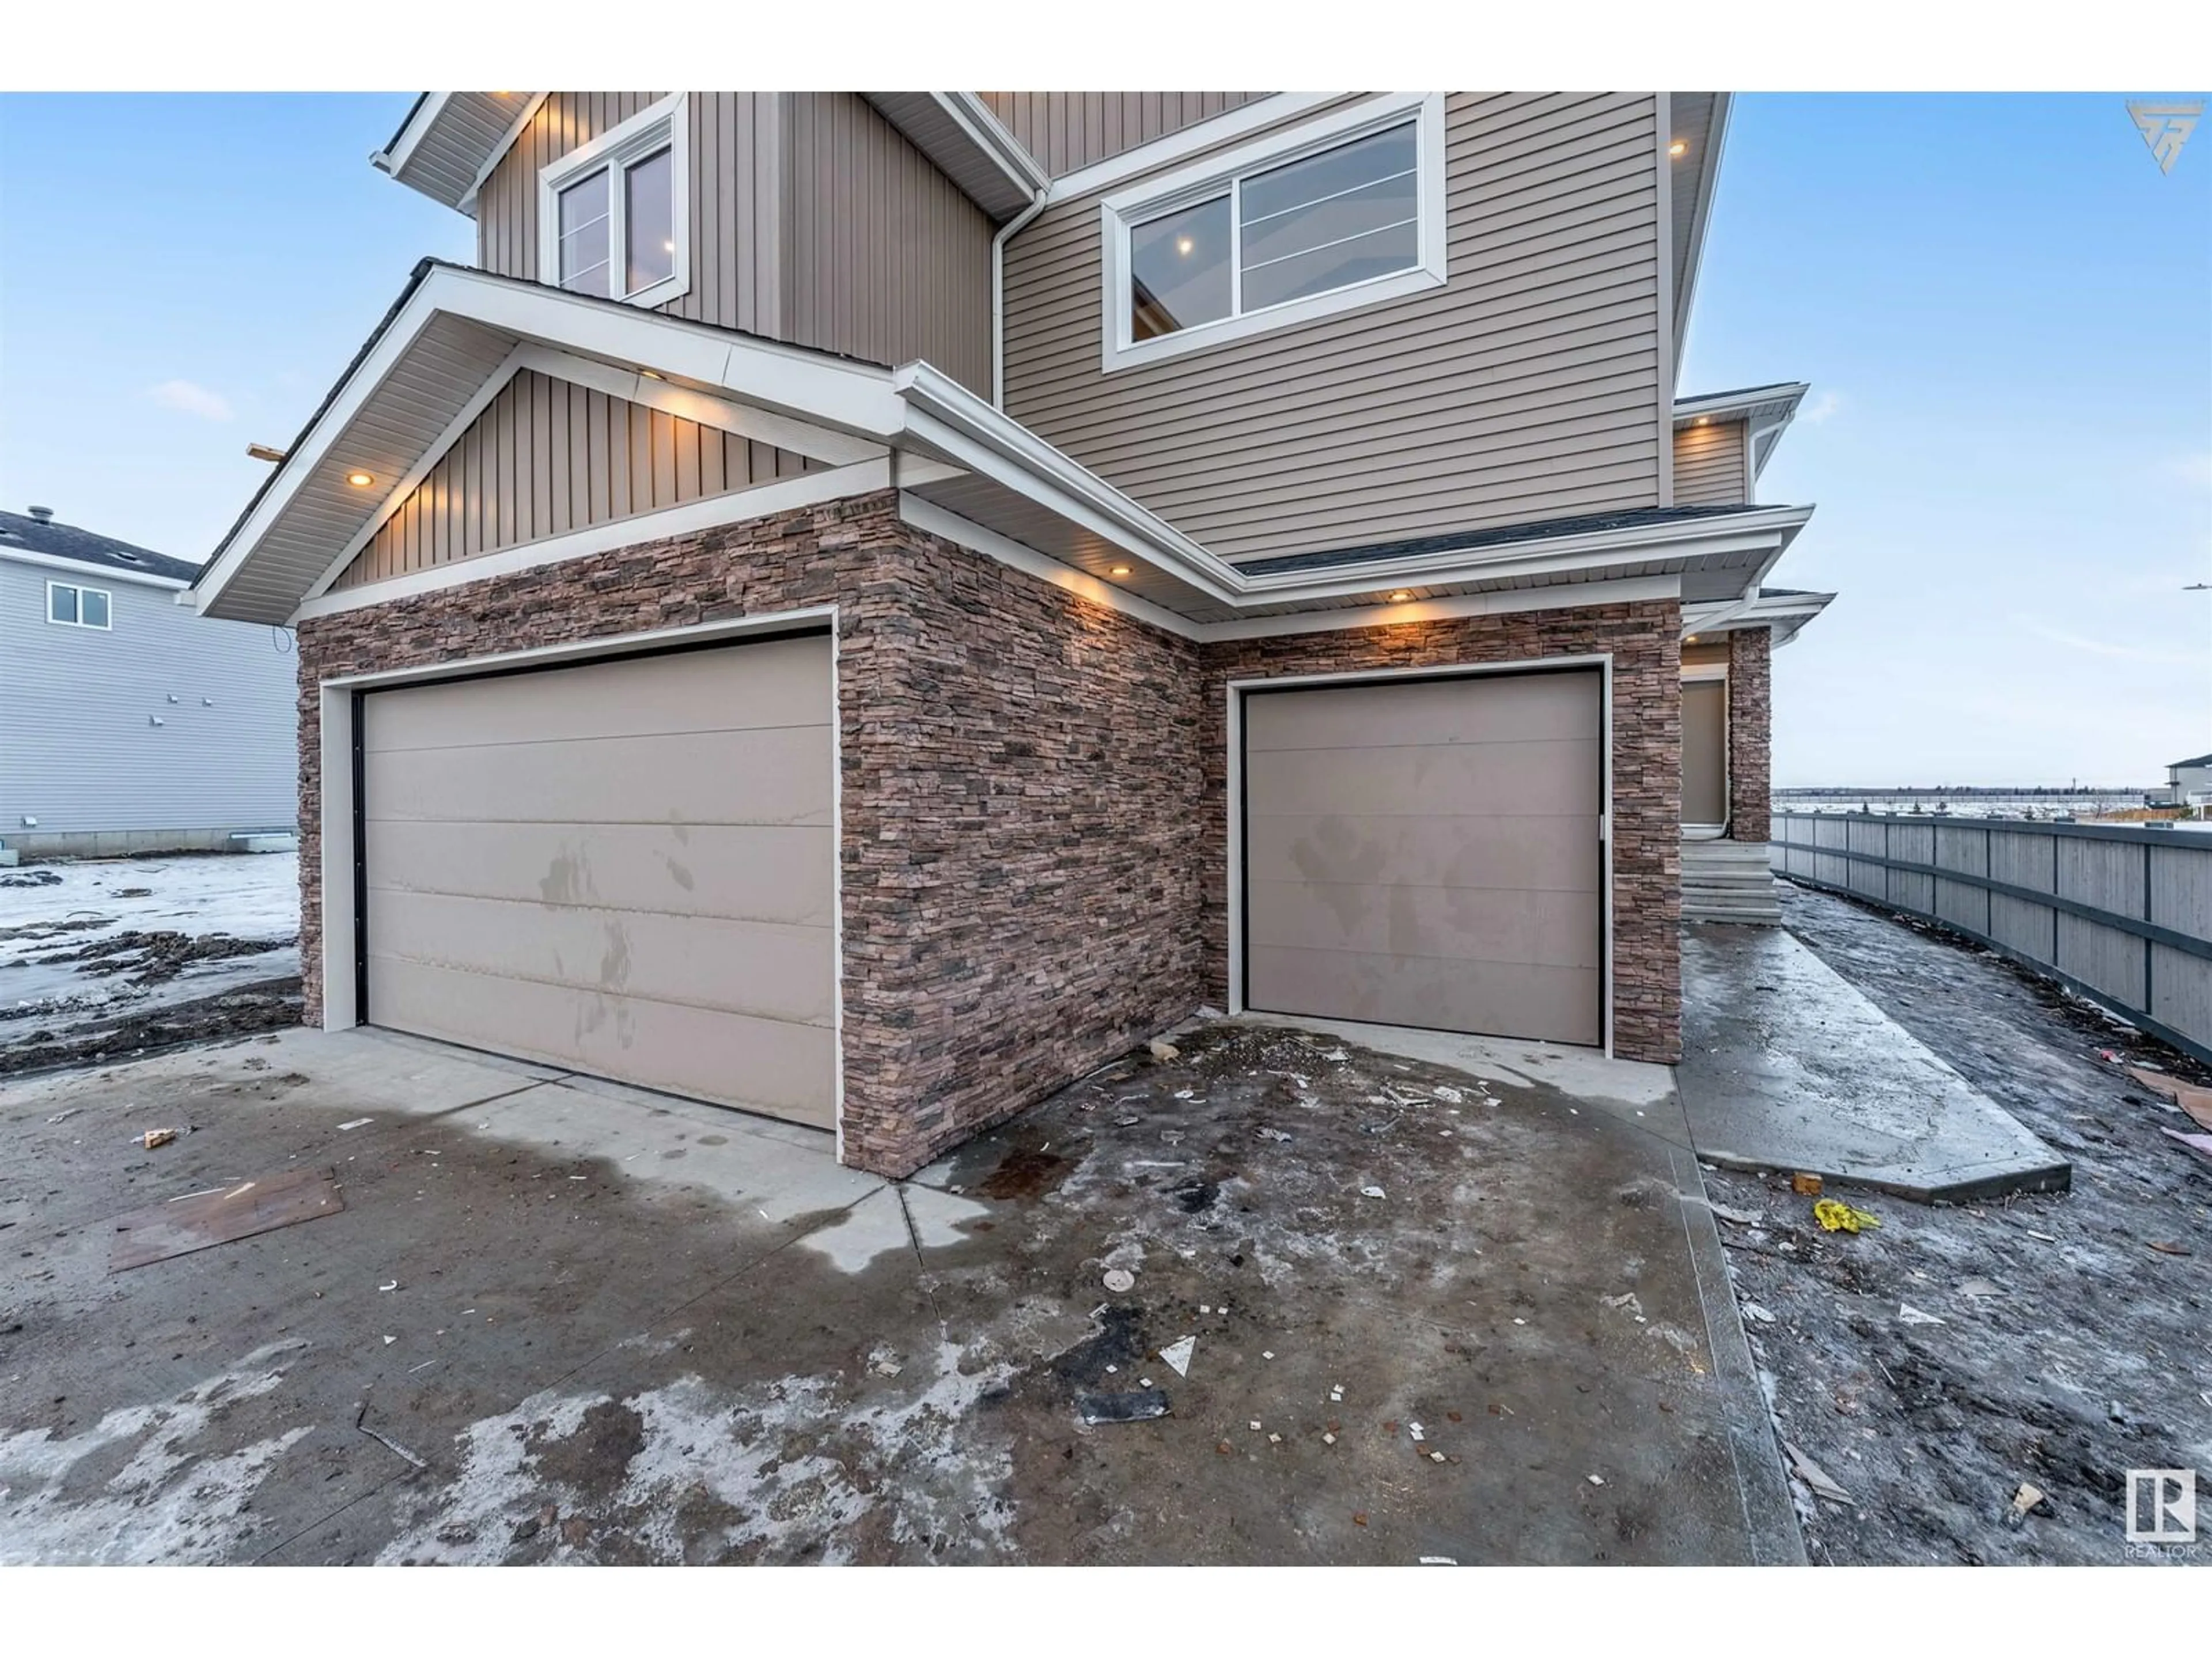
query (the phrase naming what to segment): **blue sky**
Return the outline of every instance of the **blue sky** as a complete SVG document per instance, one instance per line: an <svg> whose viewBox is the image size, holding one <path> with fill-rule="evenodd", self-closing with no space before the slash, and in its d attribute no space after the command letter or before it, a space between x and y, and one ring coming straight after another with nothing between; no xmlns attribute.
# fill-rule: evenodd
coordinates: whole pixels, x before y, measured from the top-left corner
<svg viewBox="0 0 2212 1659"><path fill-rule="evenodd" d="M1682 377L1686 392L1802 378L1815 388L1760 484L1765 501L1818 503L1820 511L1773 580L1843 596L1776 660L1776 775L1779 782L2154 781L2167 759L2212 749L2212 596L2179 591L2212 575L2212 125L2164 175L2116 96L1744 96L1738 100ZM265 472L243 446L287 443L424 254L471 258L469 222L377 174L365 161L404 113L408 95L0 98L0 505L52 504L62 518L190 559L206 556Z"/></svg>

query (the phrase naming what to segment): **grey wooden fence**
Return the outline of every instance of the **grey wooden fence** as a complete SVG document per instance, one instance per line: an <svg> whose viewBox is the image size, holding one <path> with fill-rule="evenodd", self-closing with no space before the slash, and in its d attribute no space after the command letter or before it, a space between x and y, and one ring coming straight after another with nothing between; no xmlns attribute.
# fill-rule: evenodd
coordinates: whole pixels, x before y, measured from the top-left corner
<svg viewBox="0 0 2212 1659"><path fill-rule="evenodd" d="M1803 884L1852 895L1948 927L2059 982L2208 1063L2212 1063L2212 833L2130 826L1836 813L1777 812L1770 841L1775 872Z"/></svg>

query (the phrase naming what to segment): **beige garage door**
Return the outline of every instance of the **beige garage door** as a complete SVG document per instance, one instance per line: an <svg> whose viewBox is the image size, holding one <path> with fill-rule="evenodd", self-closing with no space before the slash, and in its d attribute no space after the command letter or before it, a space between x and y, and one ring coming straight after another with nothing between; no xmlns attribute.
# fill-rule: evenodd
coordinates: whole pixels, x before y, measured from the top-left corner
<svg viewBox="0 0 2212 1659"><path fill-rule="evenodd" d="M1601 687L1595 670L1421 680L1247 694L1243 706L1246 1006L1257 1010L1589 1044L1603 1042Z"/></svg>
<svg viewBox="0 0 2212 1659"><path fill-rule="evenodd" d="M373 692L362 701L362 838L366 851L367 1018L373 1023L824 1127L833 1123L836 1085L832 677L830 641L811 636Z"/></svg>

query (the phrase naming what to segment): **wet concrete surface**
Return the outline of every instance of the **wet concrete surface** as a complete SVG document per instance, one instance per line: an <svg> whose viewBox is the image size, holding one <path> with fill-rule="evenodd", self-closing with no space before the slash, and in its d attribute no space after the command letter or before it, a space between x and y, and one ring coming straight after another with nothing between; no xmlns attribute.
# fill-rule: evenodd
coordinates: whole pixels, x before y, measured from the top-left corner
<svg viewBox="0 0 2212 1659"><path fill-rule="evenodd" d="M1726 1562L1792 1559L1801 1549L1692 1164L1678 1146L1550 1086L1373 1053L1335 1036L1220 1023L1190 1035L1173 1064L1132 1055L898 1186L836 1169L812 1133L380 1034L301 1032L7 1085L0 1101L13 1152L0 1183L0 1560L1241 1563ZM149 1202L301 1164L337 1170L343 1212L118 1274L107 1271L111 1218ZM1169 1416L1085 1425L1078 1398L1164 1393ZM159 1121L192 1132L150 1152L130 1137Z"/></svg>
<svg viewBox="0 0 2212 1659"><path fill-rule="evenodd" d="M2148 1064L2202 1083L2207 1075L2190 1060L1966 942L1834 896L1782 886L1790 930L1981 1091L2073 1163L2071 1191L1931 1206L1854 1194L1881 1224L1859 1235L1825 1232L1784 1181L1727 1170L1705 1173L1714 1203L1739 1215L1719 1228L1779 1431L1850 1494L1845 1504L1796 1493L1815 1563L2212 1563L2212 1547L2131 1547L2124 1536L2126 1470L2195 1468L2201 1494L2212 1480L2212 1165L2159 1133L2187 1120L2126 1078L2122 1064ZM2006 1517L2022 1482L2047 1496L2015 1525Z"/></svg>
<svg viewBox="0 0 2212 1659"><path fill-rule="evenodd" d="M1812 1172L1834 1182L1923 1200L1999 1198L2008 1193L2065 1190L2069 1164L1786 929L1765 927L1700 923L1683 930L1684 1054L1676 1074L1683 1109L1698 1158L1726 1168Z"/></svg>

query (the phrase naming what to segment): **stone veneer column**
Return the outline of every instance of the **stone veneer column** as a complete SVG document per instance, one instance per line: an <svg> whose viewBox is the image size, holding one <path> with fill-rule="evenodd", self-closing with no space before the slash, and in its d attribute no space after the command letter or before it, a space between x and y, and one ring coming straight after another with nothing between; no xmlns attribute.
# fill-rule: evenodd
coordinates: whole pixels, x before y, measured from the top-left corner
<svg viewBox="0 0 2212 1659"><path fill-rule="evenodd" d="M1766 842L1771 835L1771 629L1759 626L1729 632L1729 750L1730 838L1744 842Z"/></svg>

